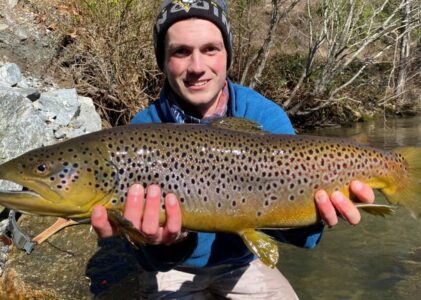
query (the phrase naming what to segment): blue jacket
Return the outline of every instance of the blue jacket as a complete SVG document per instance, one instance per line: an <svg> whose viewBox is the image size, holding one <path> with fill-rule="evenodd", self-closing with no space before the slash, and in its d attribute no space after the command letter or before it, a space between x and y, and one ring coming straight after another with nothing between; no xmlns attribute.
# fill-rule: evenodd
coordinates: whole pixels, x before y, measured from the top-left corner
<svg viewBox="0 0 421 300"><path fill-rule="evenodd" d="M141 264L146 270L155 271L163 271L171 269L178 265L190 267L200 267L224 264L235 264L242 265L251 261L254 257L244 244L239 236L233 234L217 233L190 233L186 240L177 244L169 246L148 246L140 248L139 259ZM289 119L284 111L277 105L251 89L229 82L229 89L228 116L246 118L261 124L262 129L273 133L294 134L294 130ZM281 231L265 231L279 241L291 243L301 247L312 248L319 242L323 228L323 224L303 228ZM132 123L147 123L176 122L172 114L164 90L162 90L160 98L144 110L134 116Z"/></svg>

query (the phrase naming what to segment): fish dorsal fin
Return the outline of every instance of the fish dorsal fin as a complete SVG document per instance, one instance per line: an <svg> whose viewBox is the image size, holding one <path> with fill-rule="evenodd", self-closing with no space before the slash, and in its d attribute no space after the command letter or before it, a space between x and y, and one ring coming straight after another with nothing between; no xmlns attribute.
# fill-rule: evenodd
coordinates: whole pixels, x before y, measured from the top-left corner
<svg viewBox="0 0 421 300"><path fill-rule="evenodd" d="M357 133L359 134L356 134L349 136L349 140L350 139L355 142L362 145L366 145L369 146L370 144L369 138L366 134L362 133Z"/></svg>
<svg viewBox="0 0 421 300"><path fill-rule="evenodd" d="M236 131L248 133L260 134L264 134L268 133L262 130L262 126L256 122L243 118L230 117L226 117L224 118L220 118L215 120L210 123L211 126L218 128Z"/></svg>

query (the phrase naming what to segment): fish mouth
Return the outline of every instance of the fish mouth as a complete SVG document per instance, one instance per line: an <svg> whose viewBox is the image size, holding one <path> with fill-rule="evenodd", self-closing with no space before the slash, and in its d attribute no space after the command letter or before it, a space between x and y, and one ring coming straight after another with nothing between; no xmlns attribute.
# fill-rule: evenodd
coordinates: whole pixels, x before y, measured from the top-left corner
<svg viewBox="0 0 421 300"><path fill-rule="evenodd" d="M0 190L0 205L7 207L7 208L19 211L23 213L29 214L67 217L70 215L77 215L81 213L76 207L72 207L65 205L65 201L61 201L61 197L42 182L33 182L26 181L21 191ZM21 184L21 182L15 182L13 183Z"/></svg>

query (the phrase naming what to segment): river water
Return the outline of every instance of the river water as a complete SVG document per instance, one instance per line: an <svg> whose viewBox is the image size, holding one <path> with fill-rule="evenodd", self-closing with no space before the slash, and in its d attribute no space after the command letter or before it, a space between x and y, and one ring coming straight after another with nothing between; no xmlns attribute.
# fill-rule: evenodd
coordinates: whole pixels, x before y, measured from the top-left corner
<svg viewBox="0 0 421 300"><path fill-rule="evenodd" d="M290 281L300 298L305 299L326 300L351 299L355 300L362 299L368 300L377 299L421 299L421 220L414 220L404 208L398 208L395 214L385 218L372 216L363 212L361 224L353 227L343 222L331 229L326 229L321 242L315 250L302 249L287 245L280 245L280 259L279 268ZM363 133L368 136L369 143L378 148L389 149L404 146L416 146L421 147L421 116L412 118L379 120L374 122L357 124L349 128L330 128L318 130L310 133L315 135L336 136L346 136ZM386 202L382 195L376 193L376 202Z"/></svg>

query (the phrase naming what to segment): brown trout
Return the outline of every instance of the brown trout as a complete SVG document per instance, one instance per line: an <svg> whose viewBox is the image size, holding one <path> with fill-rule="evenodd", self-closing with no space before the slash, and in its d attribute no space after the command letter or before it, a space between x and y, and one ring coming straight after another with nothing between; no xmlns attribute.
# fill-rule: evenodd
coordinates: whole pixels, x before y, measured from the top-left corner
<svg viewBox="0 0 421 300"><path fill-rule="evenodd" d="M348 187L351 180L358 179L381 191L390 203L404 205L417 218L421 213L421 148L404 148L389 152L358 144L352 140L309 136L271 134L261 131L255 123L241 119L225 118L208 125L146 124L118 127L93 133L50 146L31 151L0 166L0 179L16 182L28 189L20 192L0 192L0 205L26 213L64 217L74 219L89 218L93 207L98 204L108 208L110 220L116 225L120 226L129 238L137 244L142 243L141 235L127 224L117 211L122 211L129 186L136 182L146 186L153 183L159 184L164 193L172 192L176 194L182 206L182 227L192 231L229 232L239 234L247 246L267 265L274 266L279 258L276 242L257 229L293 228L314 224L320 220L314 201L314 194L319 188L331 192L339 190L349 195ZM388 205L361 205L367 212L383 215L391 212ZM165 221L163 212L161 222Z"/></svg>

